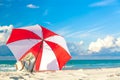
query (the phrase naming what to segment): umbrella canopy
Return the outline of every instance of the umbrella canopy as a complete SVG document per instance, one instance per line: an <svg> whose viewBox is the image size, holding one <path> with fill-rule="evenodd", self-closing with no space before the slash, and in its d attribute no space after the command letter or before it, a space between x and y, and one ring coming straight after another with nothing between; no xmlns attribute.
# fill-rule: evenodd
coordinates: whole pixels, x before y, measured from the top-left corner
<svg viewBox="0 0 120 80"><path fill-rule="evenodd" d="M27 56L28 58L28 54L30 57L31 53L34 58L35 56L35 60L34 69L35 71L44 70L61 70L65 64L66 64L68 60L69 61L71 57L65 41L63 37L43 27L39 25L33 25L35 26L31 26L19 28L13 28L13 29L9 38L6 44L7 44L8 47L14 55L17 60L21 60L25 58Z"/></svg>

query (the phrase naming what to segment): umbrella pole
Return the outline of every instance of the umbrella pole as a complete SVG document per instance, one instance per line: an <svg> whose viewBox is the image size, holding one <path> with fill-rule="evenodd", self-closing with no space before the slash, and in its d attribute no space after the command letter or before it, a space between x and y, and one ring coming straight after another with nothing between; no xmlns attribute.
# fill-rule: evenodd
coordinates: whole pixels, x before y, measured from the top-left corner
<svg viewBox="0 0 120 80"><path fill-rule="evenodd" d="M31 70L30 71L32 74L34 66L37 60L40 50L40 48L42 48L43 43L43 39L42 42L39 48L36 58Z"/></svg>

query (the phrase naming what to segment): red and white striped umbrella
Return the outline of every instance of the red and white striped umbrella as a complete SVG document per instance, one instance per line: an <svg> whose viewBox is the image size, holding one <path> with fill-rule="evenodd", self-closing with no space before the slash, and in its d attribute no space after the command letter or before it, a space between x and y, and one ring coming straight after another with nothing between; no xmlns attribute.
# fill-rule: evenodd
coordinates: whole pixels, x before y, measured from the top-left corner
<svg viewBox="0 0 120 80"><path fill-rule="evenodd" d="M69 61L71 57L65 41L64 38L57 34L39 25L33 25L35 26L31 26L19 28L13 28L13 29L9 38L6 44L14 55L17 60L21 60L27 55L31 53L35 56L35 60L34 69L35 71L46 70L61 70L65 64L66 64L68 60Z"/></svg>

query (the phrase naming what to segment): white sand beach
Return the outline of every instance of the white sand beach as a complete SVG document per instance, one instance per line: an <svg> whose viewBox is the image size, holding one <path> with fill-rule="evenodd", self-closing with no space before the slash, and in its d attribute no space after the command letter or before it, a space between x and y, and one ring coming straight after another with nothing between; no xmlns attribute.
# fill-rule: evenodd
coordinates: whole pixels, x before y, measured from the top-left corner
<svg viewBox="0 0 120 80"><path fill-rule="evenodd" d="M0 72L0 80L120 80L120 68L104 68L102 69L87 69L71 70L67 70L53 71L49 71L33 72L32 74L28 72Z"/></svg>

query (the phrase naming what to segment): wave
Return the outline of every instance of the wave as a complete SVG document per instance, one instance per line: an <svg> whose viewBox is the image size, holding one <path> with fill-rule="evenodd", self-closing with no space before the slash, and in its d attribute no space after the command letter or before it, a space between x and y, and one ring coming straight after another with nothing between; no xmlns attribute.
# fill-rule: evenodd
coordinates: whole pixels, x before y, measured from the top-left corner
<svg viewBox="0 0 120 80"><path fill-rule="evenodd" d="M68 65L70 66L66 65L65 68L71 68L75 65Z"/></svg>
<svg viewBox="0 0 120 80"><path fill-rule="evenodd" d="M0 73L2 71L6 71L4 72L9 71L15 71L16 69L14 65L2 64L0 64Z"/></svg>

